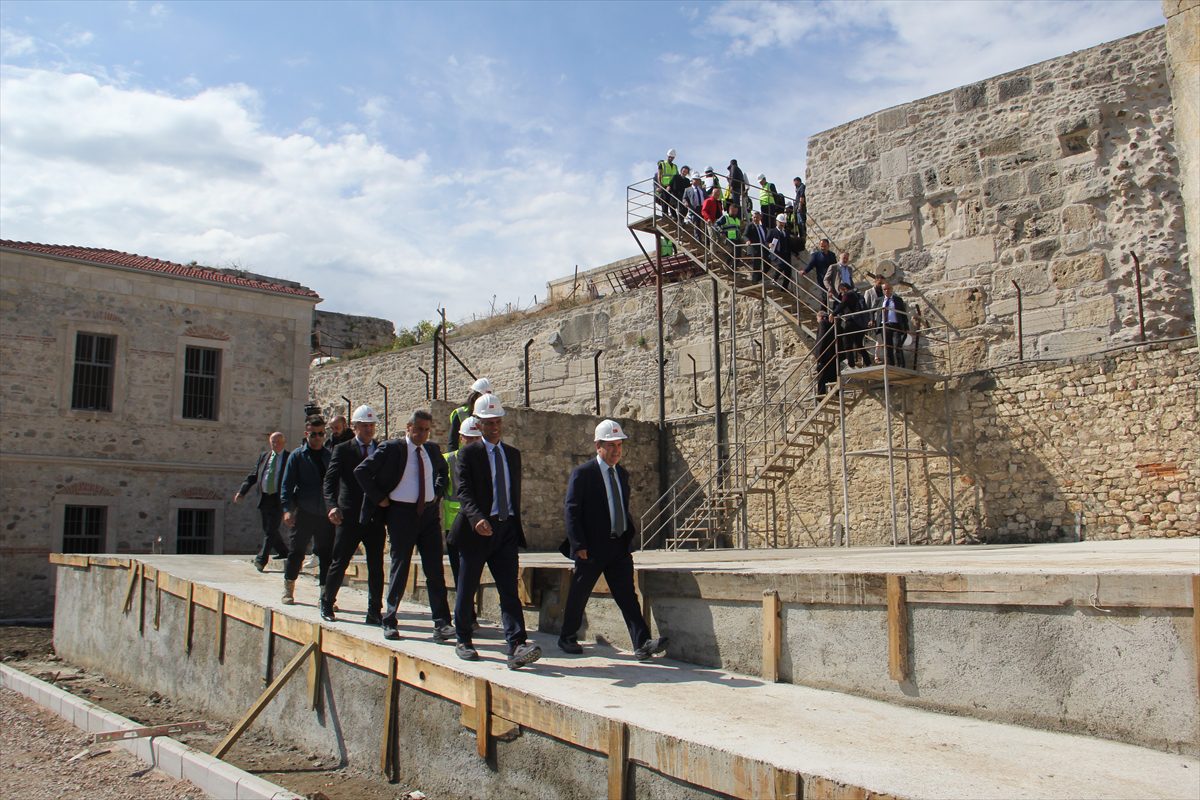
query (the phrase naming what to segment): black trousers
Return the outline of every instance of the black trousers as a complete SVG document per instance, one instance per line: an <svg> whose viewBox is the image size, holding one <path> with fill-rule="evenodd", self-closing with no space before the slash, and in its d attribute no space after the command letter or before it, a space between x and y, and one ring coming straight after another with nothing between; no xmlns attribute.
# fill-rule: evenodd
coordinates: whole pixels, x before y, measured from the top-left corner
<svg viewBox="0 0 1200 800"><path fill-rule="evenodd" d="M870 358L864 343L864 331L859 328L843 330L841 337L843 344L839 346L839 355L846 358L848 368L853 368L860 360L863 367L870 366Z"/></svg>
<svg viewBox="0 0 1200 800"><path fill-rule="evenodd" d="M635 649L650 639L650 630L642 613L634 585L634 569L632 555L626 554L614 561L603 563L593 560L575 562L565 608L561 639L575 638L581 625L586 604L600 575L604 575L613 598L621 612L630 634L632 644Z"/></svg>
<svg viewBox="0 0 1200 800"><path fill-rule="evenodd" d="M283 512L278 493L263 495L259 506L264 534L261 546L255 561L264 565L269 561L269 553L273 550L277 558L286 559L289 554L289 549L280 533Z"/></svg>
<svg viewBox="0 0 1200 800"><path fill-rule="evenodd" d="M430 609L435 626L450 624L450 613L444 576L443 553L437 501L427 503L422 514L417 514L416 504L393 502L386 509L386 527L390 550L390 571L383 621L383 627L395 627L397 623L397 609L403 598L414 547L418 550L425 576Z"/></svg>
<svg viewBox="0 0 1200 800"><path fill-rule="evenodd" d="M329 607L335 603L347 569L361 543L365 549L368 580L368 614L380 615L381 609L384 578L383 573L383 554L386 535L383 521L378 519L365 524L360 523L357 517L358 511L342 509L343 523L336 528L332 559L325 585L323 601Z"/></svg>
<svg viewBox="0 0 1200 800"><path fill-rule="evenodd" d="M905 368L905 361L903 351L903 344L907 334L906 330L890 325L885 325L885 340L886 360L887 364Z"/></svg>
<svg viewBox="0 0 1200 800"><path fill-rule="evenodd" d="M517 588L519 564L517 535L511 520L502 523L494 516L489 518L493 533L484 546L477 549L459 549L460 560L455 609L455 623L458 643L470 644L472 640L474 600L478 590L483 568L486 564L491 573L499 594L503 632L510 650L525 642L527 637L522 608Z"/></svg>
<svg viewBox="0 0 1200 800"><path fill-rule="evenodd" d="M318 559L318 583L324 586L332 557L334 534L334 526L325 515L313 514L298 508L295 515L295 526L292 531L290 551L286 563L284 577L288 580L296 580L301 570L310 540L313 545L313 551Z"/></svg>

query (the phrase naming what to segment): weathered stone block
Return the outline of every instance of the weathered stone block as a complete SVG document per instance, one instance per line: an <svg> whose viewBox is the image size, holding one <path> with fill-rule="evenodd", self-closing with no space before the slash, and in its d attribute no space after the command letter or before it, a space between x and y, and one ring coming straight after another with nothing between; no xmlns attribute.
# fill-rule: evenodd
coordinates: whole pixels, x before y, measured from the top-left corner
<svg viewBox="0 0 1200 800"><path fill-rule="evenodd" d="M984 320L984 292L978 288L957 288L928 294L930 302L939 309L950 324L960 330L981 324Z"/></svg>
<svg viewBox="0 0 1200 800"><path fill-rule="evenodd" d="M1103 253L1089 253L1082 256L1060 259L1051 264L1050 272L1053 283L1059 288L1073 288L1085 283L1103 280L1106 269L1106 259Z"/></svg>
<svg viewBox="0 0 1200 800"><path fill-rule="evenodd" d="M1029 295L1023 295L1023 308L1025 312L1035 309L1059 306L1058 292L1046 291ZM1014 292L1010 298L991 302L988 306L988 313L993 316L1003 317L1015 314L1017 310L1017 303Z"/></svg>
<svg viewBox="0 0 1200 800"><path fill-rule="evenodd" d="M1019 149L1021 142L1021 138L1019 133L1011 133L1007 135L993 140L980 147L979 154L982 157L996 156L1015 152Z"/></svg>
<svg viewBox="0 0 1200 800"><path fill-rule="evenodd" d="M868 163L852 167L848 170L847 180L850 187L854 189L865 189L869 188L876 178L877 167L873 164Z"/></svg>
<svg viewBox="0 0 1200 800"><path fill-rule="evenodd" d="M986 94L987 86L986 82L980 82L953 90L954 107L957 112L962 112L986 106Z"/></svg>
<svg viewBox="0 0 1200 800"><path fill-rule="evenodd" d="M992 291L992 297L1002 297L1015 296L1015 291L1012 286L1013 280L1019 285L1024 297L1046 291L1050 286L1050 279L1047 267L1044 263L1028 263L998 270L993 276Z"/></svg>
<svg viewBox="0 0 1200 800"><path fill-rule="evenodd" d="M1115 303L1112 295L1104 295L1070 306L1066 310L1066 319L1068 327L1077 328L1110 326L1116 319Z"/></svg>
<svg viewBox="0 0 1200 800"><path fill-rule="evenodd" d="M1029 255L1032 260L1044 260L1049 258L1059 249L1060 245L1058 240L1054 238L1047 238L1033 243L1029 249Z"/></svg>
<svg viewBox="0 0 1200 800"><path fill-rule="evenodd" d="M1009 79L1000 81L998 88L998 101L1003 102L1028 93L1032 87L1032 81L1030 75L1020 75Z"/></svg>
<svg viewBox="0 0 1200 800"><path fill-rule="evenodd" d="M964 266L970 266L995 260L995 242L992 236L983 236L966 239L951 240L947 261L947 268L953 268Z"/></svg>
<svg viewBox="0 0 1200 800"><path fill-rule="evenodd" d="M940 171L945 177L945 185L952 186L959 186L970 183L981 177L981 169L978 161L975 157L967 156L947 164L942 167Z"/></svg>
<svg viewBox="0 0 1200 800"><path fill-rule="evenodd" d="M1060 306L1052 306L1043 308L1024 308L1021 315L1023 336L1035 336L1050 332L1063 330L1066 326L1066 317L1064 308ZM1017 324L1014 319L1013 325Z"/></svg>
<svg viewBox="0 0 1200 800"><path fill-rule="evenodd" d="M885 151L880 158L880 176L886 178L894 178L906 174L908 170L908 156L907 147L901 146Z"/></svg>
<svg viewBox="0 0 1200 800"><path fill-rule="evenodd" d="M1046 358L1064 358L1079 355L1102 348L1108 337L1108 327L1076 331L1066 331L1046 334L1038 339L1037 348L1039 356Z"/></svg>
<svg viewBox="0 0 1200 800"><path fill-rule="evenodd" d="M896 190L898 199L918 198L922 196L924 189L921 174L914 173L901 177L896 180Z"/></svg>
<svg viewBox="0 0 1200 800"><path fill-rule="evenodd" d="M993 205L1004 202L1018 199L1024 194L1025 184L1020 174L1005 174L993 177L987 180L984 186L984 195L989 204Z"/></svg>
<svg viewBox="0 0 1200 800"><path fill-rule="evenodd" d="M908 124L908 110L907 106L901 106L880 112L876 116L877 129L879 133L886 133L904 127Z"/></svg>
<svg viewBox="0 0 1200 800"><path fill-rule="evenodd" d="M1095 208L1086 204L1075 204L1062 209L1063 228L1065 232L1072 232L1088 230L1096 224L1097 216Z"/></svg>
<svg viewBox="0 0 1200 800"><path fill-rule="evenodd" d="M871 228L866 231L866 236L876 253L892 252L910 247L912 226L909 221L895 221Z"/></svg>

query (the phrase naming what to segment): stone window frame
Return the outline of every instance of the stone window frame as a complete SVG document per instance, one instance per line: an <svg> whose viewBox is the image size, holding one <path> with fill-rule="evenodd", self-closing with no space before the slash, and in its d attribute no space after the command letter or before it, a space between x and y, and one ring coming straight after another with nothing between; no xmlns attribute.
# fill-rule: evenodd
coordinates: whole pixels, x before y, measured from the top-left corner
<svg viewBox="0 0 1200 800"><path fill-rule="evenodd" d="M125 325L108 321L79 319L65 320L61 346L62 353L59 383L59 408L62 416L79 419L118 418L123 411L127 392L127 380L129 332ZM81 409L72 408L77 337L79 333L113 336L115 340L112 386L111 410Z"/></svg>
<svg viewBox="0 0 1200 800"><path fill-rule="evenodd" d="M175 372L172 395L172 421L176 424L205 427L215 427L224 426L228 420L231 410L231 398L232 374L230 353L231 349L229 341L185 335L180 336L177 345ZM210 420L187 417L183 416L183 403L186 357L188 347L201 348L220 351L220 362L217 378L217 410L216 419Z"/></svg>
<svg viewBox="0 0 1200 800"><path fill-rule="evenodd" d="M51 511L52 552L63 553L65 517L67 506L97 506L106 508L105 530L100 553L113 553L117 552L115 513L119 498L106 495L95 495L57 494L52 498Z"/></svg>
<svg viewBox="0 0 1200 800"><path fill-rule="evenodd" d="M163 552L167 554L177 554L177 539L180 509L206 509L214 511L213 528L212 555L224 554L225 524L225 501L220 499L169 498L169 522L167 532L163 544Z"/></svg>

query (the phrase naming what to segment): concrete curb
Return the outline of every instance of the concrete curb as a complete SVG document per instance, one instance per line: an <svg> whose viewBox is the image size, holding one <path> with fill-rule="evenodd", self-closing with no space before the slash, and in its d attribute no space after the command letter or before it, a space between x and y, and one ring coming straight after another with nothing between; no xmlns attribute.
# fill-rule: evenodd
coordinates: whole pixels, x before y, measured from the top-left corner
<svg viewBox="0 0 1200 800"><path fill-rule="evenodd" d="M113 742L156 769L172 777L187 779L211 797L220 800L304 800L301 796L169 737L152 737ZM24 695L87 733L93 733L139 727L136 723L4 664L0 664L0 685Z"/></svg>

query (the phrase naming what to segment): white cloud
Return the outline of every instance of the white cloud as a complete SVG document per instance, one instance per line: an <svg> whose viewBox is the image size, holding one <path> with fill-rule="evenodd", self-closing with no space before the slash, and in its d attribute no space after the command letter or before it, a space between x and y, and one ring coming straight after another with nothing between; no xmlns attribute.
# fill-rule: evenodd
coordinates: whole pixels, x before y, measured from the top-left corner
<svg viewBox="0 0 1200 800"><path fill-rule="evenodd" d="M330 309L383 316L404 325L432 316L437 305L448 305L452 318L486 310L488 299L463 290L484 274L487 287L500 287L499 305L545 293L545 282L571 270L627 255L632 245L623 229L622 188L530 150L515 154L520 163L466 175L437 168L422 151L400 157L361 132L317 139L308 133L324 132L318 120L306 120L302 131L277 136L263 129L257 92L243 85L212 88L186 98L123 88L87 75L8 67L0 75L6 111L0 123L0 206L5 238L112 248L186 263L231 264L304 283L321 293ZM566 221L591 218L596 224L584 231Z"/></svg>
<svg viewBox="0 0 1200 800"><path fill-rule="evenodd" d="M90 31L83 30L71 32L64 36L63 41L67 46L74 47L84 47L92 43L94 39L94 34Z"/></svg>
<svg viewBox="0 0 1200 800"><path fill-rule="evenodd" d="M37 46L33 37L15 32L8 29L0 29L0 56L7 60L11 58L18 58L31 55L37 52Z"/></svg>

